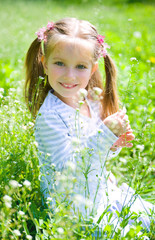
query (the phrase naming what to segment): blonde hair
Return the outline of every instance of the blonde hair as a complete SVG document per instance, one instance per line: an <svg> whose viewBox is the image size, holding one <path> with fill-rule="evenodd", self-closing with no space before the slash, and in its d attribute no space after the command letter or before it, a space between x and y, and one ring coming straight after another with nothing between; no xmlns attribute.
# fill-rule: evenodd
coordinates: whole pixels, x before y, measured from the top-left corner
<svg viewBox="0 0 155 240"><path fill-rule="evenodd" d="M45 32L47 39L42 50L41 42L39 42L37 38L33 41L27 53L25 63L26 72L25 93L25 99L29 109L33 116L35 117L47 94L51 87L48 81L48 78L44 72L43 65L41 59L43 55L43 51L47 59L51 52L54 48L58 42L60 42L65 39L67 42L67 38L73 38L83 39L87 40L92 43L94 47L93 58L94 62L98 60L101 51L101 47L97 40L98 34L96 28L92 24L87 21L81 20L74 18L65 18L54 23L53 28ZM101 103L102 107L101 114L101 118L103 119L112 114L118 111L118 98L116 86L116 69L115 65L110 57L107 54L104 58L105 72L106 79L105 80L105 86L103 86L103 81L99 69L96 70L89 81L87 88L88 91L93 89L94 87L98 87L103 90L102 94Z"/></svg>

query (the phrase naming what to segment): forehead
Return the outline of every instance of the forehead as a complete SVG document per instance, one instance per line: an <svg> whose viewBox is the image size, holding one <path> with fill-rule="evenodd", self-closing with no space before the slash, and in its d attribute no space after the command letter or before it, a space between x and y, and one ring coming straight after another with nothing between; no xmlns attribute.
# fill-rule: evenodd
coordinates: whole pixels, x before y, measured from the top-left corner
<svg viewBox="0 0 155 240"><path fill-rule="evenodd" d="M93 44L91 43L87 40L75 38L71 38L66 40L60 41L58 42L53 49L51 54L55 57L67 57L78 58L79 60L84 59L82 60L92 61L93 57Z"/></svg>

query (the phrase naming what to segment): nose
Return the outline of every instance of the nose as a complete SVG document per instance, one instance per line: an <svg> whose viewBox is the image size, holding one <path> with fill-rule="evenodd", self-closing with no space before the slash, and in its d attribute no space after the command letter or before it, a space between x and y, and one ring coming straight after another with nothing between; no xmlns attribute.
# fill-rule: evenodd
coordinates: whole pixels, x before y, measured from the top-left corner
<svg viewBox="0 0 155 240"><path fill-rule="evenodd" d="M71 80L75 80L75 70L73 68L69 67L70 68L67 68L65 75L65 79L68 80L73 81Z"/></svg>

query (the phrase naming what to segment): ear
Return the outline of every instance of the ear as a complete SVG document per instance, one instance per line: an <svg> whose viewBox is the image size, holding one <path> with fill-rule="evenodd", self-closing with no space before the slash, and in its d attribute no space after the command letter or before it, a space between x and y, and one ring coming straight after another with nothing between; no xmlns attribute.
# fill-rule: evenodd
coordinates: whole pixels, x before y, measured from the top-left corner
<svg viewBox="0 0 155 240"><path fill-rule="evenodd" d="M45 75L48 75L47 72L48 71L47 64L44 54L41 58L41 61L43 65L45 73L47 74Z"/></svg>
<svg viewBox="0 0 155 240"><path fill-rule="evenodd" d="M95 62L93 65L91 73L91 77L97 69L98 67L98 62Z"/></svg>

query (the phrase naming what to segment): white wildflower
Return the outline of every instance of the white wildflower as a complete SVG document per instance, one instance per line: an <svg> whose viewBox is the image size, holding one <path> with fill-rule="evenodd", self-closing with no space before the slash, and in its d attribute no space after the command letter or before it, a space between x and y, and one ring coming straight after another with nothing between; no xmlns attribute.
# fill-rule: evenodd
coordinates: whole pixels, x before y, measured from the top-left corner
<svg viewBox="0 0 155 240"><path fill-rule="evenodd" d="M55 169L56 165L53 163L51 163L50 167L54 169Z"/></svg>
<svg viewBox="0 0 155 240"><path fill-rule="evenodd" d="M128 21L132 21L131 17L130 19L129 17Z"/></svg>
<svg viewBox="0 0 155 240"><path fill-rule="evenodd" d="M102 89L98 87L94 87L93 89L95 94L99 96L102 92Z"/></svg>
<svg viewBox="0 0 155 240"><path fill-rule="evenodd" d="M27 180L26 179L23 183L24 186L28 188L29 187L31 186L31 183Z"/></svg>
<svg viewBox="0 0 155 240"><path fill-rule="evenodd" d="M31 128L32 126L33 128L34 124L33 122L29 122L28 124Z"/></svg>
<svg viewBox="0 0 155 240"><path fill-rule="evenodd" d="M12 206L12 202L5 202L5 204L7 208L11 208Z"/></svg>
<svg viewBox="0 0 155 240"><path fill-rule="evenodd" d="M136 57L132 57L131 59L130 57L130 61L137 61Z"/></svg>
<svg viewBox="0 0 155 240"><path fill-rule="evenodd" d="M52 155L49 153L47 153L46 156L49 157Z"/></svg>
<svg viewBox="0 0 155 240"><path fill-rule="evenodd" d="M79 204L83 203L84 199L82 195L78 194L76 194L73 199L73 201L76 205Z"/></svg>
<svg viewBox="0 0 155 240"><path fill-rule="evenodd" d="M78 94L81 99L82 97L82 99L86 97L88 93L86 89L82 88L78 91Z"/></svg>
<svg viewBox="0 0 155 240"><path fill-rule="evenodd" d="M91 207L93 204L93 202L87 198L85 198L81 195L80 194L76 194L73 198L73 200L74 204L78 206L85 205L87 207Z"/></svg>
<svg viewBox="0 0 155 240"><path fill-rule="evenodd" d="M32 238L32 236L30 235L26 235L26 238L29 240L33 239Z"/></svg>
<svg viewBox="0 0 155 240"><path fill-rule="evenodd" d="M36 141L34 141L34 144L37 148L38 146L38 142Z"/></svg>
<svg viewBox="0 0 155 240"><path fill-rule="evenodd" d="M124 163L125 165L127 162L128 161L124 158L120 157L119 160L120 161Z"/></svg>
<svg viewBox="0 0 155 240"><path fill-rule="evenodd" d="M57 227L57 231L59 234L63 234L64 233L64 229L60 227L58 229Z"/></svg>
<svg viewBox="0 0 155 240"><path fill-rule="evenodd" d="M80 143L80 139L76 137L72 137L72 145L75 146L79 146Z"/></svg>
<svg viewBox="0 0 155 240"><path fill-rule="evenodd" d="M25 131L27 128L27 126L23 125L22 127Z"/></svg>
<svg viewBox="0 0 155 240"><path fill-rule="evenodd" d="M15 180L10 180L9 183L11 187L15 188L19 187L19 183Z"/></svg>
<svg viewBox="0 0 155 240"><path fill-rule="evenodd" d="M133 34L133 36L137 38L141 38L142 37L141 32L137 31L136 30Z"/></svg>
<svg viewBox="0 0 155 240"><path fill-rule="evenodd" d="M136 148L139 149L140 153L141 152L144 150L144 145L137 145Z"/></svg>
<svg viewBox="0 0 155 240"><path fill-rule="evenodd" d="M4 88L0 88L0 92L3 93L4 93Z"/></svg>
<svg viewBox="0 0 155 240"><path fill-rule="evenodd" d="M6 195L3 197L4 202L11 202L12 200L12 198L10 196Z"/></svg>
<svg viewBox="0 0 155 240"><path fill-rule="evenodd" d="M86 198L84 202L86 207L92 207L93 206L93 202L87 198Z"/></svg>
<svg viewBox="0 0 155 240"><path fill-rule="evenodd" d="M19 211L18 213L20 216L24 216L25 214L23 211Z"/></svg>
<svg viewBox="0 0 155 240"><path fill-rule="evenodd" d="M84 101L81 100L78 102L80 106L84 104Z"/></svg>
<svg viewBox="0 0 155 240"><path fill-rule="evenodd" d="M17 236L21 236L21 234L19 230L15 229L14 231L13 229L13 233Z"/></svg>
<svg viewBox="0 0 155 240"><path fill-rule="evenodd" d="M66 166L67 166L72 170L74 171L76 168L76 167L75 163L74 163L70 161L69 160L66 164Z"/></svg>
<svg viewBox="0 0 155 240"><path fill-rule="evenodd" d="M53 199L51 197L47 197L47 199L46 203L49 204Z"/></svg>

